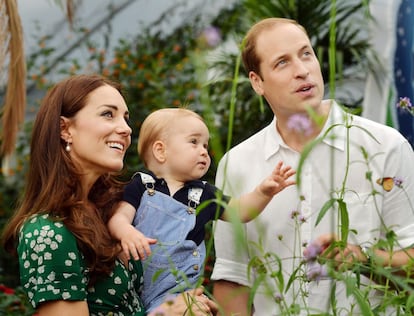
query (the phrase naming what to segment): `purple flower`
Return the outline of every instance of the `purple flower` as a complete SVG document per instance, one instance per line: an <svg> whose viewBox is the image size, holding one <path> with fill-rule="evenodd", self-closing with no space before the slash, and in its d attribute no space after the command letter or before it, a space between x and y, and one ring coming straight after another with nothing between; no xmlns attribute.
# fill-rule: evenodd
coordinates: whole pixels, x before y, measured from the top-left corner
<svg viewBox="0 0 414 316"><path fill-rule="evenodd" d="M174 302L176 297L176 295L171 294L167 294L167 295L164 300L164 301L167 305L171 305L175 303Z"/></svg>
<svg viewBox="0 0 414 316"><path fill-rule="evenodd" d="M274 296L275 301L276 303L280 303L283 299L283 297L281 293L276 293Z"/></svg>
<svg viewBox="0 0 414 316"><path fill-rule="evenodd" d="M201 39L208 47L213 48L219 45L221 41L221 33L219 29L216 27L210 26L205 29L204 30L201 35Z"/></svg>
<svg viewBox="0 0 414 316"><path fill-rule="evenodd" d="M328 271L326 265L322 265L316 261L307 264L307 269L306 276L309 281L314 281L318 282L323 278L328 276Z"/></svg>
<svg viewBox="0 0 414 316"><path fill-rule="evenodd" d="M303 255L305 259L307 262L314 261L317 259L318 255L320 255L321 254L323 250L321 245L318 242L314 241L313 240L304 250Z"/></svg>
<svg viewBox="0 0 414 316"><path fill-rule="evenodd" d="M293 210L290 215L291 219L294 219L300 216L301 216L301 215L300 211L296 210Z"/></svg>
<svg viewBox="0 0 414 316"><path fill-rule="evenodd" d="M160 306L156 308L149 313L148 316L167 316L167 314L165 310L162 306Z"/></svg>
<svg viewBox="0 0 414 316"><path fill-rule="evenodd" d="M397 104L397 108L408 111L410 113L413 115L414 115L414 109L410 100L408 97L401 97L400 96L399 101Z"/></svg>
<svg viewBox="0 0 414 316"><path fill-rule="evenodd" d="M307 115L303 114L295 114L291 116L290 116L288 120L287 125L288 129L297 132L295 133L300 133L305 135L306 136L310 135L313 131L312 122L310 118Z"/></svg>
<svg viewBox="0 0 414 316"><path fill-rule="evenodd" d="M402 178L398 177L393 177L393 181L396 186L400 188L402 188L403 180Z"/></svg>

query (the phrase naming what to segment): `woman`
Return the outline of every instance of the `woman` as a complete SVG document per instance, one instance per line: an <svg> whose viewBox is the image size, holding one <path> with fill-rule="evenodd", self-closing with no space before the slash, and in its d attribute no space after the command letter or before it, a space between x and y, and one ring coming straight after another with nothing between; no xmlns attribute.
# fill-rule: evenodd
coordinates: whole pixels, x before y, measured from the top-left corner
<svg viewBox="0 0 414 316"><path fill-rule="evenodd" d="M128 108L117 84L95 75L80 75L62 81L49 91L43 101L33 126L29 172L24 195L18 209L3 233L4 246L7 251L18 255L21 283L34 307L40 315L145 315L138 292L143 280L141 261L129 261L127 267L117 259L121 247L110 238L106 225L114 206L121 198L122 184L114 177L123 167L123 159L131 140L131 129L128 124L129 117ZM205 315L213 305L199 290L163 304L173 314L182 315L188 307L188 302L195 303L192 308L195 314Z"/></svg>

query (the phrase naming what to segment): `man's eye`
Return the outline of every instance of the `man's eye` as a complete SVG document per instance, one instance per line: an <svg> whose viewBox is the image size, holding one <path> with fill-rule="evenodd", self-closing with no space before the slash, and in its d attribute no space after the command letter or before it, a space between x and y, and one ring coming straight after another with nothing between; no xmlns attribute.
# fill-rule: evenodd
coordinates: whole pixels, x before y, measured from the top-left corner
<svg viewBox="0 0 414 316"><path fill-rule="evenodd" d="M276 67L278 66L282 66L282 65L286 64L286 60L279 60L281 61L277 62Z"/></svg>

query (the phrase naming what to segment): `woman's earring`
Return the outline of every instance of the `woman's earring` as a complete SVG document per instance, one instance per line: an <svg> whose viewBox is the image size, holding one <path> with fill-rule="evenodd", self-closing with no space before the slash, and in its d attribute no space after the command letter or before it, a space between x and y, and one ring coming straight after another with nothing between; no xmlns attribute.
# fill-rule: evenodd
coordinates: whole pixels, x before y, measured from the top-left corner
<svg viewBox="0 0 414 316"><path fill-rule="evenodd" d="M71 150L70 144L68 141L66 144L65 150L66 152L70 152Z"/></svg>

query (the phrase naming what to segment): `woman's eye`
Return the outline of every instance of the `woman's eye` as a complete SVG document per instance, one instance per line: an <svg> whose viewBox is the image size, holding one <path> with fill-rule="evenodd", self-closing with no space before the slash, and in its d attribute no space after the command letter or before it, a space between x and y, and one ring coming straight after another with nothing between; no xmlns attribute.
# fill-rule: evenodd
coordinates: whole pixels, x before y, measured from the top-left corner
<svg viewBox="0 0 414 316"><path fill-rule="evenodd" d="M113 113L110 111L104 111L102 115L106 117L113 118Z"/></svg>

